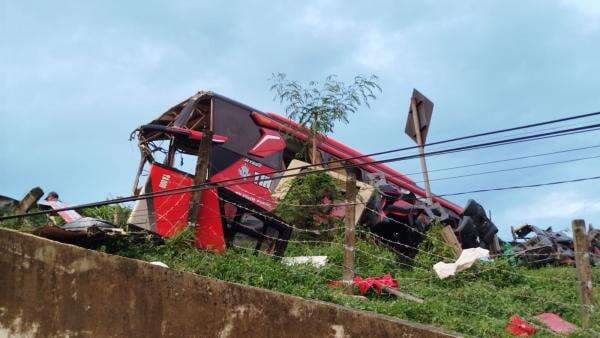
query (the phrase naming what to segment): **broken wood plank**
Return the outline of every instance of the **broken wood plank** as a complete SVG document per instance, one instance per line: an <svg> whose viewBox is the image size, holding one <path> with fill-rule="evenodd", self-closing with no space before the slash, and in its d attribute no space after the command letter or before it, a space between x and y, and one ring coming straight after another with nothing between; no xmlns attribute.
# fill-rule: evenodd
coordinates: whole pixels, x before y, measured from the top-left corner
<svg viewBox="0 0 600 338"><path fill-rule="evenodd" d="M16 214L23 214L29 211L40 199L44 195L43 191L40 187L36 187L31 189L19 203L15 209Z"/></svg>
<svg viewBox="0 0 600 338"><path fill-rule="evenodd" d="M419 298L409 294L402 292L397 289L386 286L383 286L382 289L388 293L393 295L399 298L401 298L418 303L422 303L425 301L421 298Z"/></svg>
<svg viewBox="0 0 600 338"><path fill-rule="evenodd" d="M451 247L455 255L455 258L458 258L462 252L462 247L455 234L451 226L447 226L442 229L442 230L441 234L444 241L446 243Z"/></svg>

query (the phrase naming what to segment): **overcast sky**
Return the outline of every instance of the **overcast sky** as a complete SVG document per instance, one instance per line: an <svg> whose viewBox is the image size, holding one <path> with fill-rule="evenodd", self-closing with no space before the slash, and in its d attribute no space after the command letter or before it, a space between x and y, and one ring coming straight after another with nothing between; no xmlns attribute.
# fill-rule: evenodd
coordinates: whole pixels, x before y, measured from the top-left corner
<svg viewBox="0 0 600 338"><path fill-rule="evenodd" d="M283 111L268 90L267 80L272 72L283 72L300 81L319 80L332 73L347 81L357 74L378 74L383 92L370 109L364 108L350 118L350 125L337 127L333 137L362 151L369 152L412 145L403 131L412 87L418 89L436 103L428 141L432 141L566 116L600 111L600 2L592 0L570 1L363 1L351 5L346 1L283 2L233 1L226 2L174 1L145 1L137 3L95 1L1 1L0 66L2 85L0 92L0 194L19 198L36 184L46 191L57 190L65 202L80 203L129 194L139 157L135 143L129 141L129 132L200 89L214 91L265 111ZM509 237L509 227L528 222L541 226L569 227L571 219L578 217L600 225L599 181L524 190L458 196L451 199L462 206L471 197L490 209L503 238ZM574 163L488 175L432 182L433 191L439 194L486 188L536 183L598 175L598 158ZM598 144L598 132L427 159L431 169ZM600 148L547 157L430 174L433 179L481 171L598 155ZM402 172L419 171L418 160L392 164ZM595 119L564 124L568 126L600 121Z"/></svg>

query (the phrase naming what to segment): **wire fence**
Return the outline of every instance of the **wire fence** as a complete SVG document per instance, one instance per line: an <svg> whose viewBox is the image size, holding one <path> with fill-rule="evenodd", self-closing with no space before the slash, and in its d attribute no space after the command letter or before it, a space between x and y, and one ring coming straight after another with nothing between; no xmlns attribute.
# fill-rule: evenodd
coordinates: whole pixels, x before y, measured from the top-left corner
<svg viewBox="0 0 600 338"><path fill-rule="evenodd" d="M505 253L488 262L477 262L474 267L447 279L440 279L432 269L431 262L449 262L456 258L440 253L445 250L451 252L453 247L431 231L422 231L370 207L368 201L303 204L286 203L291 207L303 209L318 209L335 207L354 208L360 206L366 212L377 214L394 227L420 236L421 240L443 250L428 250L419 245L387 238L359 225L354 231L358 239L354 246L345 242L342 235L347 226L333 225L323 228L305 228L286 222L273 214L237 201L217 192L234 186L257 201L265 198L243 189L243 185L249 182L260 182L266 178L249 176L243 179L232 179L154 192L142 191L141 195L69 207L78 209L152 199L156 204L133 210L127 221L128 225L155 231L158 224L166 223L164 237L176 237L177 233L188 227L189 214L180 210L188 210L192 192L199 191L215 195L221 207L226 204L235 207L235 212L225 215L220 208L213 208L207 202L200 205L214 215L197 218L198 229L192 231L210 231L213 237L219 237L223 234L201 224L218 220L226 224L242 227L255 236L227 238L227 247L237 254L233 259L250 260L260 256L269 257L268 268L276 269L284 264L281 255L275 254L271 244L284 242L286 246L285 257L326 255L327 259L323 266L302 265L285 268L281 284L275 284L273 288L287 290L286 279L296 276L306 285L294 280L298 293L309 298L337 301L344 304L400 316L405 318L448 325L454 329L466 329L470 334L495 333L506 325L508 313L517 313L532 323L534 313L553 311L562 314L568 319L579 323L578 311L584 307L600 322L596 305L579 303L577 294L580 282L574 269L560 269L543 274L538 271L506 263L522 256L521 252ZM329 286L329 282L341 279L345 269L360 277L376 277L390 272L398 283L397 289L423 299L425 304L412 304L408 301L369 295L369 301L351 299ZM594 131L600 128L598 124L575 124L509 134L509 138L494 138L478 143L465 143L454 147L430 151L425 156L440 155ZM414 154L381 160L367 160L351 165L343 161L397 152L416 148L410 147L301 167L309 172L324 172L376 163L387 163L419 158ZM598 158L600 156L589 156L431 179L446 180L540 167ZM600 145L586 146L430 170L443 171L546 156L596 148ZM440 197L480 192L528 188L600 179L600 175L582 178L508 187L499 187L436 195ZM437 145L549 124L545 122L493 132L477 134L431 143ZM272 222L293 232L289 239L264 230L266 222ZM219 264L228 264L212 254L201 254L207 269ZM259 276L250 271L229 271L234 277L246 272L250 277L244 282L260 286ZM249 214L263 221L263 227L252 227L242 219ZM351 266L344 265L343 255L345 251L354 254L355 263ZM170 256L162 256L185 266L187 257L174 254ZM296 177L303 174L288 174L287 170L274 171L278 178ZM258 251L256 245L248 244L257 238L268 243ZM460 322L444 317L458 312L464 319ZM172 184L178 187L184 185L189 178L182 176ZM547 254L526 253L529 257L540 256L539 262L546 262ZM597 323L588 331L597 334L600 329ZM552 335L556 333L538 325L538 329ZM321 167L335 162L341 163L340 167ZM382 193L375 187L367 187L367 191ZM188 246L198 245L192 239ZM574 252L594 256L599 254ZM485 323L492 323L490 328L485 328Z"/></svg>
<svg viewBox="0 0 600 338"><path fill-rule="evenodd" d="M456 284L472 285L480 293L485 292L487 301L494 295L514 303L523 302L523 307L513 306L514 311L530 322L535 322L532 312L528 308L532 303L544 304L543 309L560 313L577 323L577 313L582 306L577 300L578 281L574 270L561 277L535 275L530 271L519 268L511 270L488 263L483 263L473 271L461 271L456 281L441 281L432 271L430 266L425 266L414 256L407 255L394 248L400 246L437 261L448 261L449 257L401 242L390 240L359 226L356 232L364 241L365 248L361 248L357 245L352 249L356 256L356 264L351 268L345 266L340 258L345 246L340 237L336 240L304 239L291 238L283 239L255 230L256 235L274 242L284 242L290 247L294 247L294 256L313 256L325 247L324 253L338 252L336 256L328 260L326 264L330 269L319 268L297 269L295 273L298 277L309 280L315 278L322 283L332 279L336 275L340 280L343 271L349 269L357 276L368 277L391 273L398 282L398 290L424 299L426 304L438 308L439 313L447 315L455 314L464 318L465 322L455 327L473 334L485 332L481 325L472 325L469 318L476 318L480 321L489 323L495 332L506 324L506 318L501 318L482 300L474 298L472 294L463 291L464 285L458 293ZM291 229L297 234L317 235L329 232L339 235L346 227L336 226L318 230L303 228L288 223L268 213L260 211L219 195L213 190L208 193L214 193L221 203L228 203L235 206L237 211L227 221L242 226L247 226L234 218L243 214L253 214ZM168 221L173 231L187 225L188 214L183 214L176 218L167 217L172 211L189 203L189 196L178 194L165 197L156 205L161 209L166 206L165 212L157 217L155 221ZM481 278L486 274L497 273L500 278L514 277L526 279L530 282L517 282L528 286L526 292L506 288L489 278ZM417 233L432 242L451 249L449 244L425 231L420 231L385 215L386 220ZM365 211L378 213L363 202L341 203L304 204L290 204L300 208L314 208L364 205ZM228 245L231 249L255 255L264 255L276 261L281 258L269 251L256 251L254 247L243 246L231 241ZM151 212L147 210L129 219L129 224L141 227L147 225ZM561 294L560 300L549 297L548 291L531 287L536 283L553 284L554 291ZM446 290L442 302L439 296L428 295L427 286L434 290ZM374 249L384 243L385 250L394 254L386 254ZM557 334L538 325L538 329L550 335ZM212 218L223 218L220 210L208 209L218 215ZM198 225L212 219L204 217L198 219ZM507 254L504 258L517 257L518 253ZM401 300L387 300L388 303L408 302ZM589 332L596 333L598 329L592 328ZM589 306L591 311L595 311L595 306ZM263 198L255 195L254 198Z"/></svg>

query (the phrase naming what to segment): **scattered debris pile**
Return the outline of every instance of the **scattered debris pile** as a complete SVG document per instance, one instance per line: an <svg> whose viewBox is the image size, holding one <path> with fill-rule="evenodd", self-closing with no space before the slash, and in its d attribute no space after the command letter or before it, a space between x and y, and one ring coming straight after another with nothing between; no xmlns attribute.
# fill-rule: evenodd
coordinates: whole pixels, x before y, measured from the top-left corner
<svg viewBox="0 0 600 338"><path fill-rule="evenodd" d="M20 201L4 196L0 196L0 215L19 214L25 213L33 209L46 210L54 210L41 226L33 227L32 233L47 238L71 244L82 245L87 245L101 240L108 236L125 234L124 230L105 220L91 217L84 217L75 210L69 209L69 205L60 201L57 192L50 192L42 201L41 198L44 194L43 190L39 187L35 187Z"/></svg>
<svg viewBox="0 0 600 338"><path fill-rule="evenodd" d="M575 265L575 254L573 238L563 231L553 231L552 226L544 230L532 225L526 224L516 228L511 227L512 237L513 235L512 249L517 257L518 256L523 264L533 267L549 264ZM590 225L589 235L591 258L592 264L596 265L600 264L600 230L594 229Z"/></svg>
<svg viewBox="0 0 600 338"><path fill-rule="evenodd" d="M546 312L537 315L532 318L547 328L545 330L555 334L565 335L569 335L579 329L577 326L561 318L560 315L553 313ZM523 337L530 337L534 335L536 331L536 327L518 315L513 315L509 320L506 327L507 332L514 336Z"/></svg>

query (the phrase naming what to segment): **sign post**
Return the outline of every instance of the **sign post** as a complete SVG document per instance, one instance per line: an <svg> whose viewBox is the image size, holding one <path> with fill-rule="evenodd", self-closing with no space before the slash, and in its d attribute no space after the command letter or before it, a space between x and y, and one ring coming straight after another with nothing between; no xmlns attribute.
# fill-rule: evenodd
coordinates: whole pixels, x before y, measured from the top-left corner
<svg viewBox="0 0 600 338"><path fill-rule="evenodd" d="M427 200L431 204L433 203L429 180L428 171L424 154L424 147L431 119L433 108L433 102L415 89L414 88L411 100L408 116L406 124L405 133L417 143L420 157L420 164L423 176L425 187Z"/></svg>

